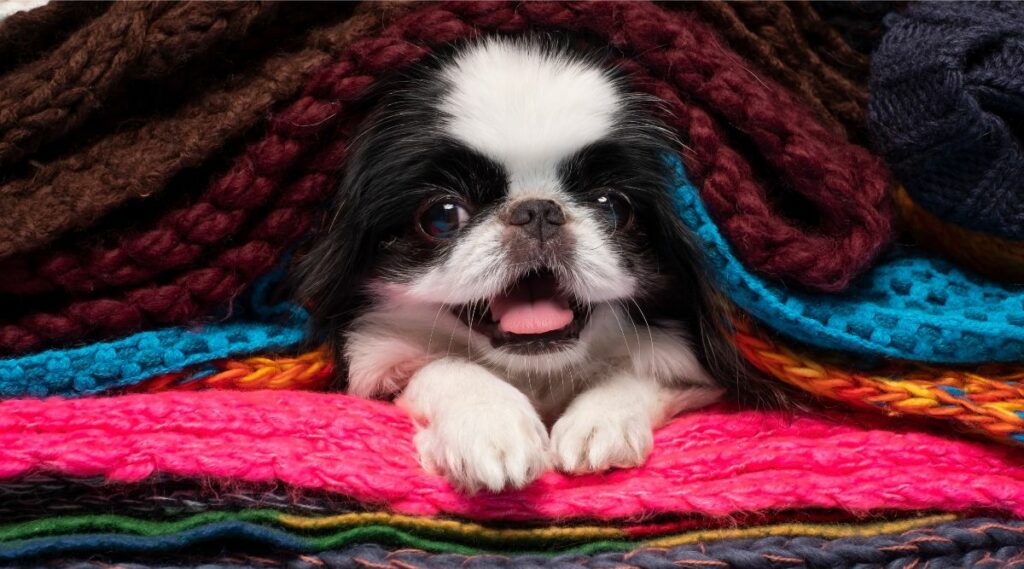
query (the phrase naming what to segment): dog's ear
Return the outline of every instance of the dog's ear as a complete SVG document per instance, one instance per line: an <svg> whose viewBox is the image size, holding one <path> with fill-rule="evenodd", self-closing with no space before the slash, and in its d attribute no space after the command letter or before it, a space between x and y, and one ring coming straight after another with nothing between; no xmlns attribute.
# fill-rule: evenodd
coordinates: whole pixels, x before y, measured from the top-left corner
<svg viewBox="0 0 1024 569"><path fill-rule="evenodd" d="M324 213L323 222L315 233L307 250L297 258L293 272L299 296L310 312L310 341L326 343L335 359L337 369L342 370L342 334L355 314L358 306L365 301L362 285L373 244L367 241L369 236L365 226L365 220L359 213L359 192L351 187L358 179L347 175Z"/></svg>
<svg viewBox="0 0 1024 569"><path fill-rule="evenodd" d="M680 303L681 315L694 335L693 342L699 358L710 376L729 392L732 397L745 405L768 408L781 408L789 405L792 399L789 388L763 375L744 359L732 338L731 304L718 290L696 237L682 221L670 193L666 193L658 208L660 234L653 240L660 262L669 264L681 293L686 295L687 301Z"/></svg>

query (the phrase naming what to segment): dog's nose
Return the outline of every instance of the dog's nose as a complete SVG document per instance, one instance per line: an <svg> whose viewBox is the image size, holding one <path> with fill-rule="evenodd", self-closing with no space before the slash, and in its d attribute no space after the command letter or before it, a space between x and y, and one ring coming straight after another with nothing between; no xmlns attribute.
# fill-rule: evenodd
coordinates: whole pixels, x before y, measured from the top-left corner
<svg viewBox="0 0 1024 569"><path fill-rule="evenodd" d="M566 221L565 215L561 207L555 202L551 200L535 199L529 199L514 204L508 217L508 221L510 225L518 226L527 234L542 241L548 240L555 236Z"/></svg>

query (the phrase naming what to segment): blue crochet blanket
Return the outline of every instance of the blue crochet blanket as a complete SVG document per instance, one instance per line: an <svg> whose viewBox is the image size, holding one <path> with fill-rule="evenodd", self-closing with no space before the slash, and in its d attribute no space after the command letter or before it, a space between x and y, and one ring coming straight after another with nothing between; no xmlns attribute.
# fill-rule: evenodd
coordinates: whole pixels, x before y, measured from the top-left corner
<svg viewBox="0 0 1024 569"><path fill-rule="evenodd" d="M958 269L939 259L927 256L918 251L904 250L892 254L841 294L822 294L790 289L746 271L704 208L697 189L689 181L678 159L673 159L680 180L674 194L678 210L684 221L702 242L709 264L721 290L737 305L774 330L811 346L863 355L952 364L1024 361L1024 288L1004 286Z"/></svg>

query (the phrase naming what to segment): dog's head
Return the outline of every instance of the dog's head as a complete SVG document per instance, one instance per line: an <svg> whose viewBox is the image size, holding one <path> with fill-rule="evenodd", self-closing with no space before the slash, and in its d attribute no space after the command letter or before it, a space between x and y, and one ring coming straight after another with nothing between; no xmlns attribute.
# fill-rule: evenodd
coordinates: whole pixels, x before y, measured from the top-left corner
<svg viewBox="0 0 1024 569"><path fill-rule="evenodd" d="M312 300L315 324L333 341L342 340L347 321L374 303L436 307L486 338L480 357L510 370L558 370L594 357L591 344L600 331L632 334L636 326L667 325L687 330L704 367L729 383L740 375L737 359L719 329L721 313L701 268L700 255L674 209L670 194L674 176L665 158L678 150L678 144L652 114L653 100L630 91L626 79L592 55L582 55L550 41L490 39L468 45L406 71L383 92L350 151L345 176L326 227L300 266L306 296Z"/></svg>

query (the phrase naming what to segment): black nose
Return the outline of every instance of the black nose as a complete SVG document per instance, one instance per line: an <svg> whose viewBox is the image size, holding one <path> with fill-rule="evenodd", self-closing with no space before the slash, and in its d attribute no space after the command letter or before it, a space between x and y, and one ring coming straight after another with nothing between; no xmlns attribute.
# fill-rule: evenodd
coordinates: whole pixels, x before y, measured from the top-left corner
<svg viewBox="0 0 1024 569"><path fill-rule="evenodd" d="M529 235L542 241L550 239L556 235L561 227L566 221L564 213L560 206L552 200L544 200L535 199L521 201L514 204L508 218L508 224L518 226Z"/></svg>

